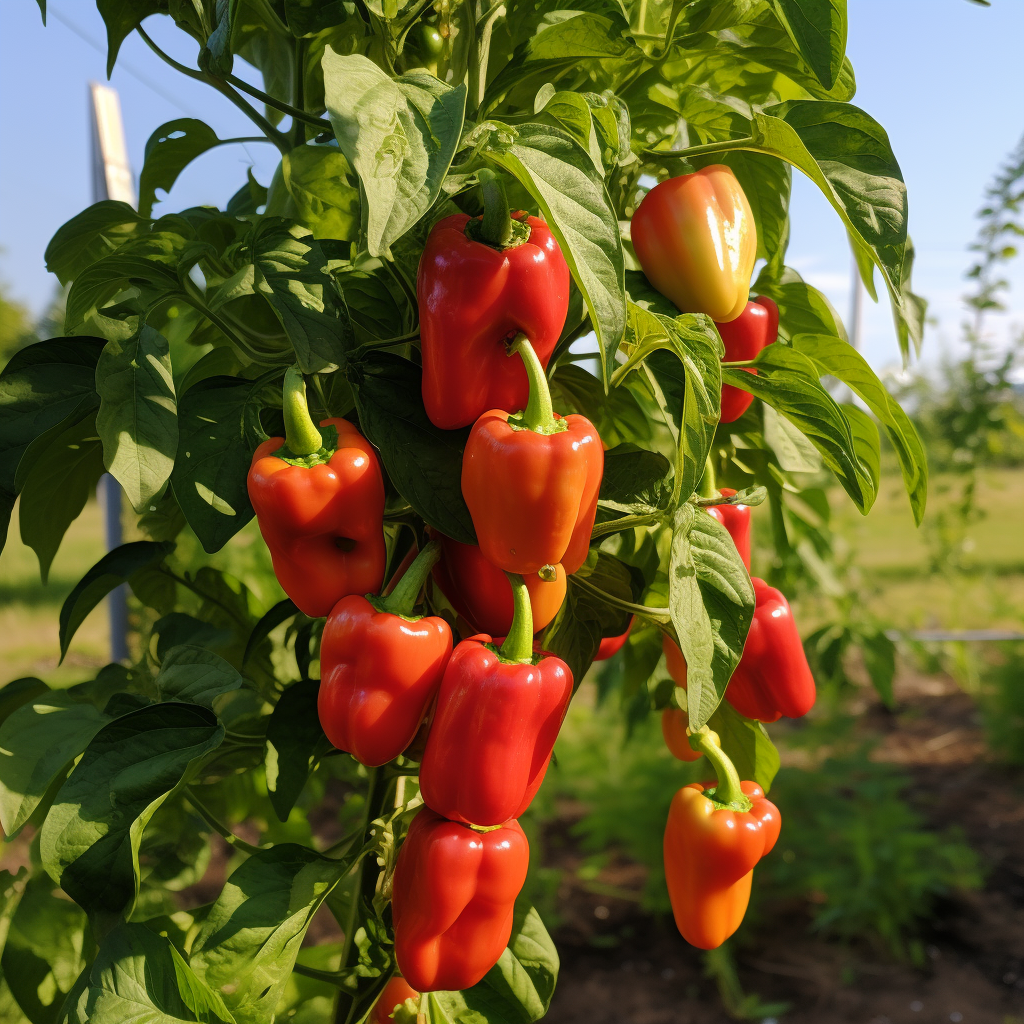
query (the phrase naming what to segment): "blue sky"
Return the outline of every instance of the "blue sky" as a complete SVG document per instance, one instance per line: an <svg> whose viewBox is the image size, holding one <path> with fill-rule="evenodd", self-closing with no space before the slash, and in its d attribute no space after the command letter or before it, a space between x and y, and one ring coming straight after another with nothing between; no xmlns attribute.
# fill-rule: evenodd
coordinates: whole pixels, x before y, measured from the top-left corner
<svg viewBox="0 0 1024 1024"><path fill-rule="evenodd" d="M961 0L850 0L849 54L859 79L856 102L886 127L909 188L912 233L918 253L914 288L930 300L933 319L926 336L927 359L956 342L962 315L963 274L985 186L1024 132L1024 64L1019 51L1024 32L1024 5L1018 0L996 0L989 9ZM103 43L104 27L92 3L49 0L49 24L44 30L34 0L5 0L0 7L0 94L4 102L6 143L0 155L0 274L16 296L38 313L49 303L55 284L42 265L45 245L59 225L90 203L87 82L105 80L105 56L81 37ZM130 154L137 174L147 138L162 123L181 116L203 117L222 137L253 134L247 120L217 94L165 67L135 35L124 44L111 82L120 91ZM814 186L796 173L789 263L829 295L845 319L850 305L850 263L845 234L838 220ZM204 203L223 204L243 181L247 165L267 184L277 159L270 145L226 146L202 157L181 176L164 210ZM866 305L862 348L878 369L899 360L887 302ZM991 334L998 340L1024 325L1024 259L1011 272L1014 285L1009 315L991 318ZM195 56L153 17L146 24L182 61L191 64Z"/></svg>

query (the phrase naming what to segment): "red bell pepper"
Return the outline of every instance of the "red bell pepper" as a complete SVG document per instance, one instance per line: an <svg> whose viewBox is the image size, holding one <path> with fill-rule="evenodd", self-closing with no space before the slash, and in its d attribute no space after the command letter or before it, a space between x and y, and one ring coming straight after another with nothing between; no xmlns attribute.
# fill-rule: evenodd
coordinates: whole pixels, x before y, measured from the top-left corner
<svg viewBox="0 0 1024 1024"><path fill-rule="evenodd" d="M419 775L421 793L427 806L451 820L481 826L494 826L518 817L528 807L541 784L572 693L572 672L560 658L533 653L532 621L528 593L520 577L512 577L516 610L511 631L499 650L488 635L480 635L457 645L442 681Z"/></svg>
<svg viewBox="0 0 1024 1024"><path fill-rule="evenodd" d="M437 691L454 643L449 625L440 616L412 616L413 607L440 549L429 544L406 572L388 598L349 596L339 601L327 619L321 643L321 682L318 699L319 719L326 735L334 746L351 754L362 764L374 767L388 763L410 745Z"/></svg>
<svg viewBox="0 0 1024 1024"><path fill-rule="evenodd" d="M404 978L396 974L388 981L373 1007L368 1024L395 1024L394 1012L404 1006L408 1000L412 1000L418 1005L420 997L420 993L413 989Z"/></svg>
<svg viewBox="0 0 1024 1024"><path fill-rule="evenodd" d="M776 303L765 295L746 303L744 311L735 320L715 324L725 345L725 361L744 361L754 359L762 349L776 341L778 333L779 311ZM739 419L751 404L753 396L739 388L726 384L721 388L721 422L728 423ZM746 372L757 373L755 368L744 368Z"/></svg>
<svg viewBox="0 0 1024 1024"><path fill-rule="evenodd" d="M751 546L751 508L746 505L724 505L710 506L705 510L726 527L736 546L746 568L750 570ZM731 497L737 493L734 489L722 488L719 493L726 497Z"/></svg>
<svg viewBox="0 0 1024 1024"><path fill-rule="evenodd" d="M652 285L684 312L705 313L717 321L731 321L740 315L745 307L756 254L756 228L748 201L731 168L719 164L663 181L646 194L632 218L631 237L636 256Z"/></svg>
<svg viewBox="0 0 1024 1024"><path fill-rule="evenodd" d="M423 369L422 394L428 418L440 428L451 429L471 424L488 409L519 410L527 403L528 379L520 361L506 359L507 344L521 331L528 337L545 368L563 329L568 307L570 273L556 241L544 221L520 212L510 218L498 180L488 171L480 171L486 207L483 219L457 214L440 220L430 233L419 264L417 287Z"/></svg>
<svg viewBox="0 0 1024 1024"><path fill-rule="evenodd" d="M791 718L803 717L813 706L816 698L815 684L789 604L783 594L760 579L752 578L756 607L741 659L727 687L726 697L737 711L749 718L771 723L784 715Z"/></svg>
<svg viewBox="0 0 1024 1024"><path fill-rule="evenodd" d="M793 718L803 717L813 706L816 698L815 685L788 602L779 591L757 578L752 579L756 602L754 615L741 658L726 688L725 697L735 709L747 718L764 722L774 722L784 715ZM663 647L669 672L675 683L686 688L687 666L679 647L667 637L663 637Z"/></svg>
<svg viewBox="0 0 1024 1024"><path fill-rule="evenodd" d="M487 561L477 545L464 544L434 532L441 546L441 556L433 570L433 578L455 610L477 631L494 636L506 636L511 627L514 609L512 591L505 573ZM555 578L546 582L536 573L523 575L531 601L534 632L542 630L552 621L562 605L566 591L566 576L561 564L554 566Z"/></svg>
<svg viewBox="0 0 1024 1024"><path fill-rule="evenodd" d="M670 707L663 709L661 723L663 737L667 747L674 757L685 762L692 762L698 760L702 755L700 751L692 748L689 742L688 719L687 714L679 708ZM681 652L678 656L681 661Z"/></svg>
<svg viewBox="0 0 1024 1024"><path fill-rule="evenodd" d="M284 399L286 438L273 437L258 446L247 479L248 491L262 535L270 551L276 576L285 592L306 616L325 617L345 595L377 592L382 582L387 559L382 525L385 496L381 468L371 445L348 421L338 418L323 420L326 438L314 425L306 408L304 383L300 371L292 367L285 374Z"/></svg>
<svg viewBox="0 0 1024 1024"><path fill-rule="evenodd" d="M393 881L392 906L397 964L410 985L421 992L468 989L480 981L501 956L511 936L514 904L525 882L529 856L528 842L517 821L510 821L499 828L481 833L423 808L414 819L398 856Z"/></svg>
<svg viewBox="0 0 1024 1024"><path fill-rule="evenodd" d="M748 905L753 868L774 847L782 824L777 808L765 798L762 789L750 781L740 781L734 766L721 750L717 735L705 728L691 739L691 745L709 758L718 773L717 783L692 784L680 788L672 799L664 837L664 864L669 894L677 927L688 943L702 949L716 949L739 928Z"/></svg>
<svg viewBox="0 0 1024 1024"><path fill-rule="evenodd" d="M625 632L617 636L609 637L603 637L594 660L597 661L608 660L620 651L623 647L628 639L636 617L632 616Z"/></svg>
<svg viewBox="0 0 1024 1024"><path fill-rule="evenodd" d="M519 335L512 349L520 352L530 378L530 395L525 411L512 417L501 409L483 413L472 429L463 455L462 491L473 521L481 551L490 563L508 572L527 574L561 563L567 575L576 572L586 559L595 520L604 462L603 448L595 427L581 415L557 416L552 411L550 394L542 366L526 337Z"/></svg>

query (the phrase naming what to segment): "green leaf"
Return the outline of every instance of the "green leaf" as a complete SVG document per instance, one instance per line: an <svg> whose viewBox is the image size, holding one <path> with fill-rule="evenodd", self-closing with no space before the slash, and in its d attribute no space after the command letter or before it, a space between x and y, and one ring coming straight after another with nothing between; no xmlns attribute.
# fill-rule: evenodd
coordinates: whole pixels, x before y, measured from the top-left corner
<svg viewBox="0 0 1024 1024"><path fill-rule="evenodd" d="M92 917L104 922L130 911L139 892L138 849L148 820L172 792L186 784L199 768L203 759L220 745L225 732L210 710L194 705L165 703L152 705L122 716L97 732L69 777L60 789L41 829L40 848L43 865L52 878Z"/></svg>
<svg viewBox="0 0 1024 1024"><path fill-rule="evenodd" d="M876 421L867 413L852 403L843 403L840 407L849 426L854 440L854 447L859 465L862 485L867 493L869 504L873 504L878 493L881 471L881 457L879 433Z"/></svg>
<svg viewBox="0 0 1024 1024"><path fill-rule="evenodd" d="M325 858L307 848L291 844L280 844L253 855L233 872L206 919L193 946L191 964L197 975L213 989L224 992L227 1006L246 1024L271 1024L311 918L347 870L346 863Z"/></svg>
<svg viewBox="0 0 1024 1024"><path fill-rule="evenodd" d="M242 659L242 668L249 659L263 643L267 640L274 629L298 613L298 609L290 599L286 598L273 606L268 612L263 615L253 628L247 640Z"/></svg>
<svg viewBox="0 0 1024 1024"><path fill-rule="evenodd" d="M779 466L784 472L815 473L820 471L822 466L821 456L814 446L794 424L778 413L770 405L764 405L763 410L763 434L765 442L773 451Z"/></svg>
<svg viewBox="0 0 1024 1024"><path fill-rule="evenodd" d="M114 588L128 581L133 574L156 565L175 549L172 542L137 541L122 545L103 556L82 578L69 595L61 608L59 634L62 660L75 633L88 614Z"/></svg>
<svg viewBox="0 0 1024 1024"><path fill-rule="evenodd" d="M632 443L625 442L605 452L604 470L599 497L604 502L612 502L624 511L645 512L660 509L664 505L666 479L671 471L671 464L662 454L644 449Z"/></svg>
<svg viewBox="0 0 1024 1024"><path fill-rule="evenodd" d="M172 240L160 239L154 232L138 242L127 243L123 248L87 267L75 278L67 297L65 316L65 330L73 334L87 322L94 319L104 324L101 333L119 333L118 321L104 316L102 310L123 291L129 288L138 288L141 299L130 308L134 310L153 307L172 297L184 297L184 291L175 266L171 264L165 253L156 259L133 250L140 248L171 248ZM186 241L177 236L172 242L179 243L183 253Z"/></svg>
<svg viewBox="0 0 1024 1024"><path fill-rule="evenodd" d="M437 992L431 994L430 1001L435 1020L460 1024L464 1021L485 1021L489 1024L530 1024L541 1019L548 1011L560 967L557 951L536 909L519 901L516 906L512 933L509 943L496 964L478 984L461 992Z"/></svg>
<svg viewBox="0 0 1024 1024"><path fill-rule="evenodd" d="M133 316L121 325L117 335L110 339L101 354L96 369L96 386L101 400L95 423L103 446L103 463L121 485L136 512L144 512L166 484L173 467L178 438L177 412L168 342L163 336Z"/></svg>
<svg viewBox="0 0 1024 1024"><path fill-rule="evenodd" d="M158 128L150 137L146 143L143 168L140 174L138 207L141 217L150 217L158 188L169 193L181 172L196 158L213 148L235 140L221 140L214 131L204 121L186 117L168 122Z"/></svg>
<svg viewBox="0 0 1024 1024"><path fill-rule="evenodd" d="M363 196L362 225L368 251L373 256L388 256L393 243L423 216L436 199L461 137L467 92L465 83L453 88L420 69L392 78L362 54L342 55L327 47L322 62L327 110L342 151L358 175Z"/></svg>
<svg viewBox="0 0 1024 1024"><path fill-rule="evenodd" d="M104 938L96 958L76 987L64 1009L66 1024L180 1024L184 1022L203 1022L207 1024L235 1024L235 1019L225 1005L221 995L201 981L168 939L142 924L129 923L119 925Z"/></svg>
<svg viewBox="0 0 1024 1024"><path fill-rule="evenodd" d="M4 512L2 540L6 539L6 527L17 491L16 476L23 456L32 442L67 419L86 401L95 401L95 367L104 344L102 339L87 337L53 339L28 346L14 354L0 373L0 508Z"/></svg>
<svg viewBox="0 0 1024 1024"><path fill-rule="evenodd" d="M145 234L152 223L149 218L141 215L124 201L104 200L92 205L68 221L59 228L47 246L44 256L47 268L65 286L87 267L98 260L109 255L125 242Z"/></svg>
<svg viewBox="0 0 1024 1024"><path fill-rule="evenodd" d="M19 520L22 541L36 552L39 562L41 579L45 585L52 561L69 526L80 515L104 471L101 443L96 430L96 405L94 396L89 396L68 418L32 443L19 467L18 489L20 493Z"/></svg>
<svg viewBox="0 0 1024 1024"><path fill-rule="evenodd" d="M199 704L212 709L216 697L238 689L243 685L243 678L232 665L213 652L201 647L189 645L180 645L170 649L164 659L156 679L158 699L162 701L176 701Z"/></svg>
<svg viewBox="0 0 1024 1024"><path fill-rule="evenodd" d="M263 377L255 382L236 377L213 376L195 384L180 398L178 411L179 431L177 451L170 479L171 487L183 514L207 553L214 553L250 521L254 514L248 495L246 480L256 442L263 431L259 421L259 399L265 385Z"/></svg>
<svg viewBox="0 0 1024 1024"><path fill-rule="evenodd" d="M927 456L915 426L894 398L889 393L865 359L855 348L840 338L817 334L801 334L794 337L793 346L812 360L821 372L832 376L846 384L868 407L881 423L897 456L916 522L920 525L924 515L927 496L928 474Z"/></svg>
<svg viewBox="0 0 1024 1024"><path fill-rule="evenodd" d="M433 426L422 406L420 370L414 363L390 353L370 352L358 362L349 364L347 374L355 390L360 427L379 452L390 479L401 494L427 523L453 539L465 543L475 543L476 539L468 509L462 496L461 483L462 454L469 430L446 431Z"/></svg>
<svg viewBox="0 0 1024 1024"><path fill-rule="evenodd" d="M488 121L482 154L517 178L537 202L560 247L586 303L599 343L603 378L607 381L626 328L624 258L616 215L605 188L603 173L595 168L587 151L568 133L545 124L527 124L514 127Z"/></svg>
<svg viewBox="0 0 1024 1024"><path fill-rule="evenodd" d="M847 35L847 23L846 0L772 0L772 7L802 56L824 88L831 89L839 76L845 54Z"/></svg>
<svg viewBox="0 0 1024 1024"><path fill-rule="evenodd" d="M745 719L727 700L721 702L708 721L709 728L718 734L721 740L722 748L735 765L741 779L755 782L767 795L780 765L779 754L762 723Z"/></svg>
<svg viewBox="0 0 1024 1024"><path fill-rule="evenodd" d="M815 446L821 454L827 467L832 471L859 509L865 514L870 507L873 496L858 461L852 431L841 409L819 381L814 363L805 355L787 346L772 344L763 349L756 361L757 375L738 369L722 367L722 380L763 400L792 422Z"/></svg>
<svg viewBox="0 0 1024 1024"><path fill-rule="evenodd" d="M846 339L845 328L838 314L825 295L804 281L794 269L785 266L776 279L769 272L769 268L765 267L753 285L753 292L770 297L778 304L780 312L779 337L788 341L795 335L805 333L831 335Z"/></svg>
<svg viewBox="0 0 1024 1024"><path fill-rule="evenodd" d="M319 761L332 747L323 732L317 711L319 681L307 679L292 683L280 697L267 726L266 778L268 794L275 811L281 821L286 821L306 782Z"/></svg>
<svg viewBox="0 0 1024 1024"><path fill-rule="evenodd" d="M6 837L11 838L20 830L40 804L44 802L55 781L61 780L73 761L87 746L99 729L109 722L110 718L81 696L65 691L47 691L13 711L0 728L0 824Z"/></svg>
<svg viewBox="0 0 1024 1024"><path fill-rule="evenodd" d="M13 918L0 965L5 980L20 1008L33 1024L50 1024L57 1019L61 1005L84 967L86 915L73 903L55 894L53 882L44 873L29 880Z"/></svg>
<svg viewBox="0 0 1024 1024"><path fill-rule="evenodd" d="M157 638L156 649L156 660L161 664L173 648L184 645L202 648L216 652L230 644L232 637L230 632L183 612L170 612L156 621L152 628L152 634Z"/></svg>
<svg viewBox="0 0 1024 1024"><path fill-rule="evenodd" d="M321 239L357 240L360 223L360 200L358 188L350 182L352 170L346 157L336 147L307 145L296 148L282 157L282 171L284 183L295 204L299 220L312 231L314 238Z"/></svg>
<svg viewBox="0 0 1024 1024"><path fill-rule="evenodd" d="M131 34L144 19L153 14L166 12L166 1L156 0L97 0L96 6L105 23L107 34L108 51L106 72L109 80L112 73L120 47L126 37Z"/></svg>
<svg viewBox="0 0 1024 1024"><path fill-rule="evenodd" d="M755 602L752 584L728 532L715 518L684 503L676 512L672 538L669 575L669 609L680 647L687 664L687 700L690 728L695 731L704 725L719 704L732 673L739 661L754 612Z"/></svg>
<svg viewBox="0 0 1024 1024"><path fill-rule="evenodd" d="M555 407L564 414L573 410L587 417L596 428L604 444L612 446L630 441L641 442L653 440L647 413L635 394L629 387L614 387L606 394L601 380L575 363L565 363L558 366L549 382Z"/></svg>
<svg viewBox="0 0 1024 1024"><path fill-rule="evenodd" d="M24 677L11 681L0 688L0 726L4 723L17 709L36 697L49 692L49 687L41 680L35 677Z"/></svg>

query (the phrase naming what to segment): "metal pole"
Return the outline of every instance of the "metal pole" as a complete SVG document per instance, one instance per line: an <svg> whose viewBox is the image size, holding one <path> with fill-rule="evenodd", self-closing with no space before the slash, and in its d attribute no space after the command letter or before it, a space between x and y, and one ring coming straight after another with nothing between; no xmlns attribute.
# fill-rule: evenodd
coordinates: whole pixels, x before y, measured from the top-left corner
<svg viewBox="0 0 1024 1024"><path fill-rule="evenodd" d="M96 83L89 83L92 131L92 181L93 201L119 200L135 207L136 199L134 184L128 159L118 94L113 88ZM99 489L104 515L106 549L112 551L123 543L122 514L122 490L116 479L108 473L100 479ZM129 659L128 640L127 586L123 584L111 592L108 599L110 626L110 657L112 662L123 662Z"/></svg>

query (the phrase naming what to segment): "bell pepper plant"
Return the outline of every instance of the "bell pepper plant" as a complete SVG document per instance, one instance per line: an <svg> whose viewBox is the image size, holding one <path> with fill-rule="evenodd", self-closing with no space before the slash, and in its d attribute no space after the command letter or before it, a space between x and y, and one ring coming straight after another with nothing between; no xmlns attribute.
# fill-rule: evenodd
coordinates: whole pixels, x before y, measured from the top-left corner
<svg viewBox="0 0 1024 1024"><path fill-rule="evenodd" d="M912 423L854 347L826 298L786 263L792 165L826 192L866 274L886 288L902 353L920 343L925 304L911 292L906 190L884 129L852 100L846 4L771 4L563 2L558 5L466 3L103 3L111 70L131 37L254 128L274 171L248 170L229 202L179 208L177 178L214 146L255 146L250 131L227 135L190 116L150 127L136 205L104 198L60 227L45 262L67 292L64 335L20 348L0 370L0 523L12 512L45 577L67 561L61 540L106 472L122 491L125 536L71 589L58 620L61 655L73 656L78 626L109 593L131 627L105 667L68 691L21 679L6 688L0 732L0 824L8 840L35 828L32 861L8 885L0 943L5 968L39 919L63 922L32 954L58 970L54 987L5 971L11 1018L111 1024L166 1015L254 1024L287 1019L410 1023L536 1021L548 1010L559 961L524 890L529 849L518 819L539 791L576 685L591 695L591 665L617 651L599 681L631 717L657 712L675 758L707 757L718 781L678 786L665 834L665 869L676 922L690 943L712 949L735 931L747 902L753 867L777 839L780 816L764 796L772 782L771 722L811 710L815 687L783 594L749 575L750 561L800 574L804 538L825 558L830 537L805 514L842 491L865 513L878 492L879 428L887 433L918 522L925 508L928 463ZM308 925L328 912L339 921L341 946L314 950ZM793 431L823 455L819 472L791 471ZM226 880L205 872L213 842L233 847ZM767 498L774 528L751 542L750 509ZM841 378L864 406L836 403L821 378ZM200 882L221 887L200 911L186 896Z"/></svg>

